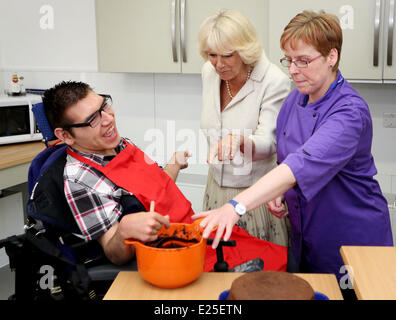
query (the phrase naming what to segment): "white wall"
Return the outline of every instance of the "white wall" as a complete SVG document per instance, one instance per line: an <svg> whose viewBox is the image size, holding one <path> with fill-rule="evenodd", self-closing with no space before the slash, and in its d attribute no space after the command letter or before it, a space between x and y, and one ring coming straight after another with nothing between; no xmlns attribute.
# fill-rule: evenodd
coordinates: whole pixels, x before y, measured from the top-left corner
<svg viewBox="0 0 396 320"><path fill-rule="evenodd" d="M0 71L0 94L3 94L4 92L5 85L4 84L4 76L2 71Z"/></svg>
<svg viewBox="0 0 396 320"><path fill-rule="evenodd" d="M384 193L396 193L396 149L395 145L396 137L396 128L384 128L383 123L383 114L392 112L396 113L396 84L353 84L353 85L367 102L370 107L373 123L373 140L372 151L378 171L377 178Z"/></svg>
<svg viewBox="0 0 396 320"><path fill-rule="evenodd" d="M3 67L10 71L27 70L60 70L97 71L95 10L93 0L70 0L66 1L60 0L0 0L0 43L3 49L1 54L3 61Z"/></svg>

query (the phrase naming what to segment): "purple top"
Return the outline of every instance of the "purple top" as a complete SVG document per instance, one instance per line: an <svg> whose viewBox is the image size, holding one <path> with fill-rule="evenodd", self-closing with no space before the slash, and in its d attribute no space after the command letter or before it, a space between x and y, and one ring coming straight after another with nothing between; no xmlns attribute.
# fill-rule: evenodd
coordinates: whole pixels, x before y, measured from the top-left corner
<svg viewBox="0 0 396 320"><path fill-rule="evenodd" d="M306 105L308 96L299 93L297 89L293 90L286 99L277 118L277 149L278 163L288 164L296 179L297 185L285 193L285 198L288 205L291 225L291 237L293 253L297 261L306 272L325 273L333 273L339 278L344 274L339 270L343 263L339 250L342 245L392 246L393 242L387 203L381 192L378 182L373 177L377 172L371 152L372 136L372 122L368 106L362 98L338 72L337 78L323 97L317 101Z"/></svg>

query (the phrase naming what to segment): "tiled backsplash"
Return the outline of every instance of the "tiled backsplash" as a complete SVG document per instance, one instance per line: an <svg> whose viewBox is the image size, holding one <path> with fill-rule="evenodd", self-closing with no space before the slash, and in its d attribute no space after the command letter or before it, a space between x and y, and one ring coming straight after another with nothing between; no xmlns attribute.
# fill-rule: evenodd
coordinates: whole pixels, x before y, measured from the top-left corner
<svg viewBox="0 0 396 320"><path fill-rule="evenodd" d="M388 203L388 206L390 210L396 210L396 194L390 193L383 193L384 196Z"/></svg>
<svg viewBox="0 0 396 320"><path fill-rule="evenodd" d="M385 197L388 203L388 205L390 216L391 223L393 235L393 241L395 246L396 244L396 192L394 193L384 193L384 197Z"/></svg>
<svg viewBox="0 0 396 320"><path fill-rule="evenodd" d="M379 183L383 194L396 194L396 175L394 175L379 173L374 177Z"/></svg>

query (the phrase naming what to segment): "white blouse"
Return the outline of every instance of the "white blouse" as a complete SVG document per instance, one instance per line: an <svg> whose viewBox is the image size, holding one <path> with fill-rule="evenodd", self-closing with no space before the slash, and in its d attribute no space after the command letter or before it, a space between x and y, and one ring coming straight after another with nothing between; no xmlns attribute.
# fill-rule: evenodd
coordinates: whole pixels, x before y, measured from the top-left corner
<svg viewBox="0 0 396 320"><path fill-rule="evenodd" d="M203 106L201 117L201 128L207 137L209 150L212 145L230 133L239 134L252 140L255 146L255 151L253 155L247 149L244 154L238 153L233 160L210 165L210 171L216 181L220 186L231 187L247 187L253 184L275 166L276 153L276 119L283 102L290 90L290 80L281 70L268 60L264 52L262 57L252 71L249 79L221 113L220 108L220 88L221 80L215 69L209 61L204 64L202 70Z"/></svg>

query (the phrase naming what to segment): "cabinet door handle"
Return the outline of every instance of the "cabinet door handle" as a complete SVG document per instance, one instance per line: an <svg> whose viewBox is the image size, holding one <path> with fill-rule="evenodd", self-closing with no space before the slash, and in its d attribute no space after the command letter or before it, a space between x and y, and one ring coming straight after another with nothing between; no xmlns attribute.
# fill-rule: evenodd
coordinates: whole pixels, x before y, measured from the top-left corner
<svg viewBox="0 0 396 320"><path fill-rule="evenodd" d="M176 19L177 13L176 0L172 0L171 7L171 19L172 23L171 26L171 34L172 46L173 62L178 62L177 54L176 41Z"/></svg>
<svg viewBox="0 0 396 320"><path fill-rule="evenodd" d="M374 21L374 47L373 64L374 66L378 66L379 52L379 42L380 22L381 2L381 0L376 0L375 18Z"/></svg>
<svg viewBox="0 0 396 320"><path fill-rule="evenodd" d="M183 62L187 62L186 48L185 43L185 14L186 0L181 0L180 4L181 8L180 11L181 9L181 44L182 50L181 48L182 54L182 58Z"/></svg>
<svg viewBox="0 0 396 320"><path fill-rule="evenodd" d="M389 11L388 30L387 52L387 64L388 66L392 66L393 46L393 39L394 19L394 8L395 2L394 0L390 0Z"/></svg>

